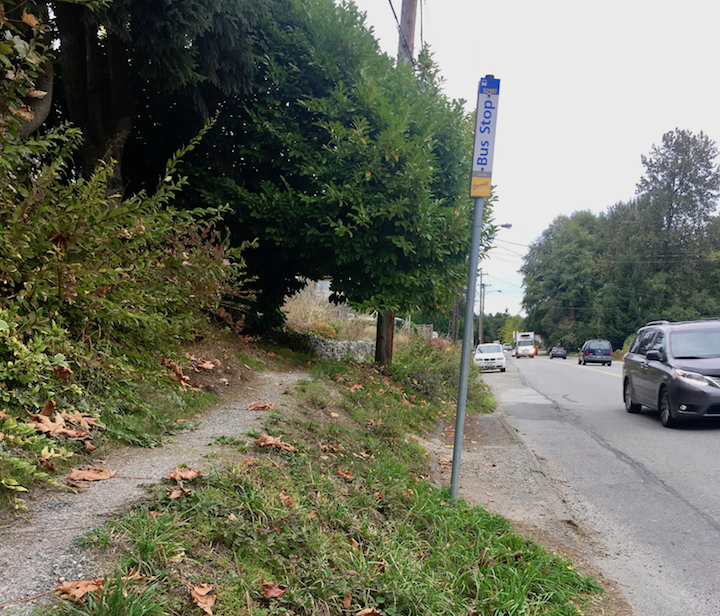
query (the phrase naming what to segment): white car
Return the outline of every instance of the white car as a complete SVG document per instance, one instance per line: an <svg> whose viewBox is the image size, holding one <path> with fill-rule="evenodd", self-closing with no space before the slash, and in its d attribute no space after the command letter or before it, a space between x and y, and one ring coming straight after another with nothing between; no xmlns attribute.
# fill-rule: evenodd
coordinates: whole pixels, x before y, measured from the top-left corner
<svg viewBox="0 0 720 616"><path fill-rule="evenodd" d="M474 360L474 364L484 370L493 369L498 369L502 372L506 372L506 359L500 344L493 343L479 344L475 351Z"/></svg>

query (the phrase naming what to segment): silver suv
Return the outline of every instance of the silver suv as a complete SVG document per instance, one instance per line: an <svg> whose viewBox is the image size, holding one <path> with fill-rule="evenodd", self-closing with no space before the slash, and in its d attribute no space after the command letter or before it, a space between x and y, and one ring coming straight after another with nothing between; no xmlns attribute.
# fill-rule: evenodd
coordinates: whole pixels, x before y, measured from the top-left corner
<svg viewBox="0 0 720 616"><path fill-rule="evenodd" d="M720 318L697 321L682 322L654 321L639 329L624 359L623 378L623 393L626 410L630 413L639 413L643 405L659 412L661 423L667 427L675 427L684 418L720 417Z"/></svg>

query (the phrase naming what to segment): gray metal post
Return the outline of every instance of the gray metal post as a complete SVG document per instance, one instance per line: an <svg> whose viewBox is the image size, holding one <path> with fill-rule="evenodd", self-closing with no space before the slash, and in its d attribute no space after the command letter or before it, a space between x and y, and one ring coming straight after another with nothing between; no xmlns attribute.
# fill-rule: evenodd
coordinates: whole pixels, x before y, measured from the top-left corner
<svg viewBox="0 0 720 616"><path fill-rule="evenodd" d="M450 496L452 501L456 501L458 494L462 455L463 436L469 374L469 367L473 351L473 336L475 291L479 259L479 253L485 198L476 198L475 200L469 264L465 319L463 337L462 355L454 443Z"/></svg>

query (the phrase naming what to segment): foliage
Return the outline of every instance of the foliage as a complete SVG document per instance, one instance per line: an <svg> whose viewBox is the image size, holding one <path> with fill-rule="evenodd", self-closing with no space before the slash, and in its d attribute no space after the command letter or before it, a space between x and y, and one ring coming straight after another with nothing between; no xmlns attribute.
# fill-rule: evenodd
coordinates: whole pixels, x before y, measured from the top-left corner
<svg viewBox="0 0 720 616"><path fill-rule="evenodd" d="M448 402L457 400L458 389L460 380L461 356L461 344L453 345L441 339L429 341L418 335L412 335L408 344L398 346L395 351L395 358L390 370L391 376L410 390L431 398ZM479 369L471 363L467 399L467 412L491 412L494 408L494 402L481 378Z"/></svg>
<svg viewBox="0 0 720 616"><path fill-rule="evenodd" d="M25 485L31 478L47 477L35 464L45 448L60 445L46 435L26 434L21 418L46 408L48 422L55 411L104 416L109 432L142 445L144 439L127 426L119 430L112 416L131 415L148 406L138 399L136 390L144 379L160 381L159 353L173 353L175 341L193 337L211 315L224 315L229 302L242 303L248 298L242 253L245 246L230 248L214 229L223 212L209 209L178 211L169 204L187 181L177 172L181 157L194 148L211 124L172 157L154 194L140 193L125 201L107 190L113 162L101 163L89 178L75 178L69 169L71 158L81 140L80 130L62 124L38 137L23 139L18 137L11 83L1 113L6 129L0 141L0 401L4 435L0 439L0 477L5 487ZM32 27L24 54L18 54L19 43L14 42L16 73L43 60L39 39L33 34L46 28L25 12L23 20ZM77 439L60 437L71 451L79 452ZM60 434L74 434L60 430L61 415L54 415L53 429ZM13 22L3 22L2 31L16 32ZM163 425L168 420L158 416L153 423Z"/></svg>
<svg viewBox="0 0 720 616"><path fill-rule="evenodd" d="M272 450L241 446L230 439L214 444L222 453L223 465L183 484L183 490L162 487L154 500L119 517L86 538L85 544L117 554L119 570L136 569L157 578L156 596L175 613L188 613L193 607L188 587L211 587L214 615L352 613L373 608L382 615L528 614L580 615L599 592L597 584L576 572L570 563L515 533L507 521L461 500L451 504L446 490L438 490L423 479L427 457L410 434L433 427L444 407L418 394L409 395L376 368L349 363L320 362L314 382L300 382L294 392L298 408L269 417L265 426L270 434L284 433L283 439L264 439L289 446Z"/></svg>
<svg viewBox="0 0 720 616"><path fill-rule="evenodd" d="M236 239L260 238L260 249L248 257L248 270L259 277L258 309L264 326L278 325L283 319L278 310L285 298L303 284L299 276L309 279L331 276L334 300L347 300L354 308L384 310L445 306L452 298L450 289L463 283L472 204L466 194L466 161L472 130L460 103L444 98L429 57L420 74L379 54L376 43L353 6L339 7L329 0L323 0L269 15L257 43L257 53L266 59L258 71L253 101L231 101L220 118L222 129L210 137L195 170L202 200L212 204L229 203L234 211L227 221Z"/></svg>
<svg viewBox="0 0 720 616"><path fill-rule="evenodd" d="M717 151L715 143L702 133L697 135L678 129L663 135L661 146L654 146L649 156L642 156L645 173L638 184L638 197L629 203L617 203L598 217L586 212L556 219L529 251L522 270L527 284L524 305L528 312L527 327L538 331L549 345L561 344L575 349L588 337L608 338L616 349L641 325L654 319L689 320L718 315L720 311L718 255L720 250L719 219L714 213L720 188L720 172L715 162Z"/></svg>

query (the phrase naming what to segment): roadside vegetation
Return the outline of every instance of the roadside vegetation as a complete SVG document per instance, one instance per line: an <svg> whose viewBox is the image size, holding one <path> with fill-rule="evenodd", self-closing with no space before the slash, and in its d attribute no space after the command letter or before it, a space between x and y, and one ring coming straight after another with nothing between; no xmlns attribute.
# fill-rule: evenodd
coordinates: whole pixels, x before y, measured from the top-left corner
<svg viewBox="0 0 720 616"><path fill-rule="evenodd" d="M297 382L287 403L268 412L262 433L246 439L217 439L217 457L212 470L199 474L192 469L179 469L143 506L132 509L84 538L84 544L113 571L99 590L90 590L81 601L66 602L49 610L54 614L193 614L202 610L216 615L307 614L409 615L414 614L581 614L599 595L598 585L574 570L573 565L514 532L508 521L464 502L450 503L448 491L433 486L431 461L418 441L442 418L453 415L452 385L428 371L428 354L443 374L457 373L459 349L416 339L396 351L398 370L389 374L372 365L314 360L311 380ZM474 413L490 406L480 381L475 378L467 409ZM286 366L292 361L288 350L275 346L270 352ZM65 587L68 595L87 588L79 584ZM298 366L307 366L308 357L303 357Z"/></svg>

